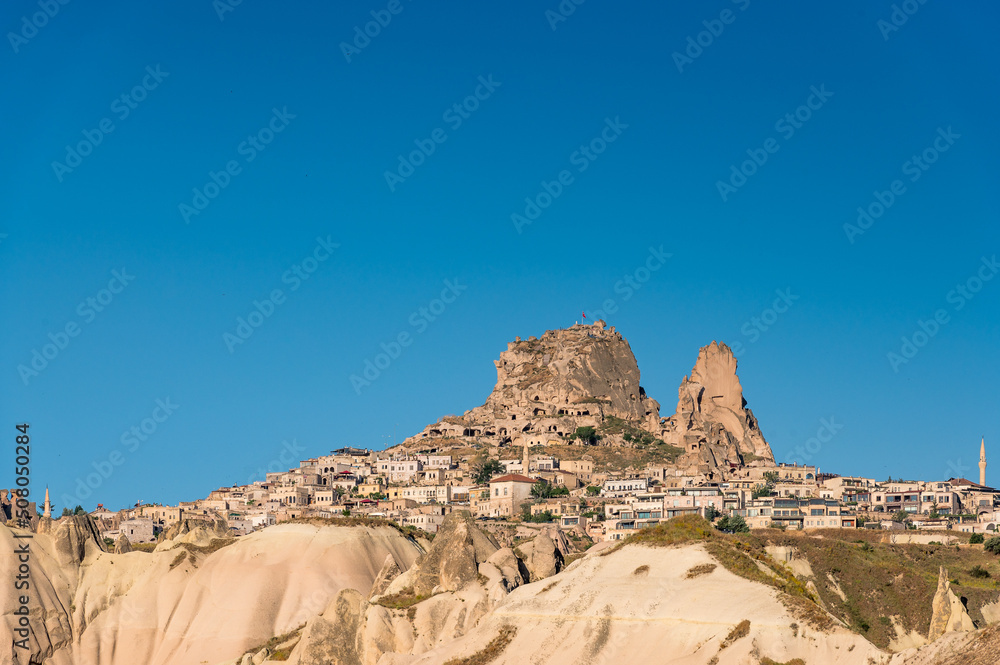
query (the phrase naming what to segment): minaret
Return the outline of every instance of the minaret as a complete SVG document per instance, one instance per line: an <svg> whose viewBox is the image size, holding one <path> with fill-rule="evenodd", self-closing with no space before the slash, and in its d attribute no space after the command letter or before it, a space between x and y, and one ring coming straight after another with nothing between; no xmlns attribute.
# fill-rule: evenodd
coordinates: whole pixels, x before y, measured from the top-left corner
<svg viewBox="0 0 1000 665"><path fill-rule="evenodd" d="M980 473L979 484L985 487L986 483L986 466L987 466L985 450L985 440L983 436L981 443L981 446L979 464Z"/></svg>
<svg viewBox="0 0 1000 665"><path fill-rule="evenodd" d="M46 487L45 494L43 512L43 518L51 518L51 507L48 487Z"/></svg>

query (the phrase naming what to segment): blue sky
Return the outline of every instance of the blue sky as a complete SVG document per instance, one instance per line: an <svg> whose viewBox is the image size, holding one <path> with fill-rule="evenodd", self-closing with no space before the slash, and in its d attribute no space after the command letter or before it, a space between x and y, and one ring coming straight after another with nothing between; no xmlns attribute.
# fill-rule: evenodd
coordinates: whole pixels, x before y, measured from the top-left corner
<svg viewBox="0 0 1000 665"><path fill-rule="evenodd" d="M630 340L648 393L671 415L678 385L706 343L723 340L736 348L746 397L778 459L811 462L832 473L919 478L975 477L979 440L984 434L1000 469L996 379L1000 357L997 203L997 8L989 3L881 2L773 7L755 0L652 7L597 2L559 3L473 3L445 8L418 1L222 5L205 0L152 7L127 3L50 5L15 0L2 9L5 156L0 166L0 255L6 324L0 334L0 413L13 443L15 422L30 422L33 488L51 487L56 505L192 500L290 458L318 455L345 444L383 448L441 417L482 403L496 380L492 362L510 340L569 325L600 310ZM383 367L369 384L351 380L377 359ZM0 467L0 486L13 485L13 453ZM403 335L396 358L377 357ZM826 420L837 432L811 444Z"/></svg>

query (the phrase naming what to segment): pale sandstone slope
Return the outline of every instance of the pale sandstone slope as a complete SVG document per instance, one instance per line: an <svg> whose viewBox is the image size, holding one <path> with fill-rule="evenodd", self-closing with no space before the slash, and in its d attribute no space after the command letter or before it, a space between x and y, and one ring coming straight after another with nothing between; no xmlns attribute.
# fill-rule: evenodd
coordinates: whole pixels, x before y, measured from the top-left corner
<svg viewBox="0 0 1000 665"><path fill-rule="evenodd" d="M278 634L295 629L320 612L345 588L368 590L388 556L402 569L409 568L421 550L392 527L340 527L291 524L275 526L240 539L214 552L181 546L152 553L107 554L91 542L84 557L77 561L63 553L65 541L41 533L33 539L32 578L35 584L34 602L40 599L47 612L34 615L32 622L42 637L35 650L51 657L45 663L53 665L182 665L221 662ZM12 591L2 595L0 611L7 616L15 608ZM11 530L0 527L0 545L10 552L14 546ZM0 557L0 575L12 580L12 557ZM0 630L0 641L10 638L9 615Z"/></svg>
<svg viewBox="0 0 1000 665"><path fill-rule="evenodd" d="M852 665L856 663L885 663L889 656L853 632L839 626L821 632L788 611L773 588L738 577L717 564L713 572L688 579L687 571L698 565L717 563L700 544L673 548L653 548L629 545L607 556L589 555L553 578L515 589L467 636L415 658L411 656L384 657L378 665L429 665L472 654L484 648L507 625L516 626L516 635L493 665L587 663L655 662L682 665L707 665L717 658L718 665L755 663L765 656L782 663L798 657L811 665ZM728 635L744 619L751 621L748 634L724 648L719 648Z"/></svg>

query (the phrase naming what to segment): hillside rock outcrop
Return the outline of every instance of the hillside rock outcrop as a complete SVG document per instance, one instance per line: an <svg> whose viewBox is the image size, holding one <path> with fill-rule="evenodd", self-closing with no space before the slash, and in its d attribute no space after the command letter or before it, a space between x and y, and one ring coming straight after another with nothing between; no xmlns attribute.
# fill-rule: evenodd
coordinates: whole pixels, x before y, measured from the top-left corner
<svg viewBox="0 0 1000 665"><path fill-rule="evenodd" d="M940 567L938 586L933 600L932 615L928 637L932 642L946 633L953 632L974 631L975 627L963 603L951 590L947 571L944 567Z"/></svg>
<svg viewBox="0 0 1000 665"><path fill-rule="evenodd" d="M115 542L114 551L115 554L124 554L133 551L132 545L125 534L120 534L118 538Z"/></svg>
<svg viewBox="0 0 1000 665"><path fill-rule="evenodd" d="M803 661L812 665L883 664L889 656L831 618L823 627L815 626L797 610L789 609L775 589L730 573L699 544L665 548L627 545L605 556L596 554L583 557L558 575L540 583L521 586L508 595L469 632L412 658L391 660L394 665L439 665L448 661L475 662L474 655L488 651L496 655L491 665L513 665L530 661L534 665L561 665L565 663L650 663L673 662L697 665ZM699 566L712 566L710 573L690 578L688 571ZM500 652L495 638L506 633L512 637ZM736 629L749 618L749 625L742 634ZM810 614L820 617L826 615L818 606Z"/></svg>
<svg viewBox="0 0 1000 665"><path fill-rule="evenodd" d="M251 662L271 637L291 632L324 611L343 589L353 589L367 595L388 555L401 570L410 567L421 550L395 528L281 524L240 538L213 538L206 547L184 542L181 534L170 551L106 553L96 540L88 516L58 519L52 534L35 534L31 542L31 607L29 651L18 650L20 660L0 662L41 663L48 665L187 665L206 662L218 664L256 647ZM0 616L10 616L18 604L12 583L7 594L0 594ZM13 580L16 574L16 556L0 557L0 576ZM0 549L13 553L16 532L0 525ZM0 621L0 641L10 649L14 639L10 621Z"/></svg>
<svg viewBox="0 0 1000 665"><path fill-rule="evenodd" d="M773 462L773 454L744 398L741 384L737 375L737 361L728 345L713 342L709 346L702 347L690 377L685 376L678 391L678 404L674 416L664 419L660 433L663 440L685 450L687 464L701 463L706 469L758 459Z"/></svg>
<svg viewBox="0 0 1000 665"><path fill-rule="evenodd" d="M466 412L462 417L450 417L428 426L424 431L403 443L409 444L439 437L483 437L492 443L519 445L542 445L558 442L581 426L598 426L610 415L655 430L659 423L659 404L647 396L640 384L640 373L635 357L626 339L612 327L608 329L602 320L590 325L575 325L570 328L546 331L541 337L516 338L494 363L497 371L497 383L483 405Z"/></svg>
<svg viewBox="0 0 1000 665"><path fill-rule="evenodd" d="M460 590L478 578L480 564L486 562L500 548L492 536L479 529L469 511L456 511L446 517L428 551L420 556L408 570L394 579L386 589L386 594L396 594L410 589L414 595L427 596L437 593Z"/></svg>
<svg viewBox="0 0 1000 665"><path fill-rule="evenodd" d="M177 540L190 543L209 542L215 538L225 538L230 536L230 530L224 517L215 513L211 520L193 519L185 518L175 522L165 529L160 539L162 546L162 542Z"/></svg>
<svg viewBox="0 0 1000 665"><path fill-rule="evenodd" d="M101 552L106 551L104 545L93 519L88 515L75 515L61 518L55 525L52 534L55 552L61 565L75 565L81 563L89 552Z"/></svg>
<svg viewBox="0 0 1000 665"><path fill-rule="evenodd" d="M470 439L491 446L529 447L568 443L579 427L593 427L599 431L606 425L601 445L631 447L640 431L682 450L671 464L686 474L708 474L757 461L774 462L773 454L745 400L737 372L737 362L729 346L715 342L702 348L689 378L685 376L679 388L677 410L670 418L660 418L660 406L641 386L638 365L626 338L599 320L592 325L577 325L564 329L546 331L541 337L516 338L495 362L498 381L485 403L458 416L447 416L402 443L404 453L466 445Z"/></svg>
<svg viewBox="0 0 1000 665"><path fill-rule="evenodd" d="M548 530L544 530L529 542L519 545L518 550L522 555L522 560L530 575L530 583L555 575L563 569L564 563L564 555L563 551L556 542L555 535Z"/></svg>

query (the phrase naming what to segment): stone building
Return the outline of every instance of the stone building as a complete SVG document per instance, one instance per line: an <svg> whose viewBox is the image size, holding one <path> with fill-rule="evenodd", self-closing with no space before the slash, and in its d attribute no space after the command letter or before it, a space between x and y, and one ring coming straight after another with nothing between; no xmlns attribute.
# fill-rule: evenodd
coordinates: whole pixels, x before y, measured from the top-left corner
<svg viewBox="0 0 1000 665"><path fill-rule="evenodd" d="M123 520L120 525L119 532L127 538L131 544L140 543L148 543L155 542L153 520L150 518L132 518L134 519Z"/></svg>
<svg viewBox="0 0 1000 665"><path fill-rule="evenodd" d="M520 514L523 505L531 500L531 488L537 481L528 477L516 474L509 474L492 479L489 483L490 499L488 514L492 517L510 517Z"/></svg>

